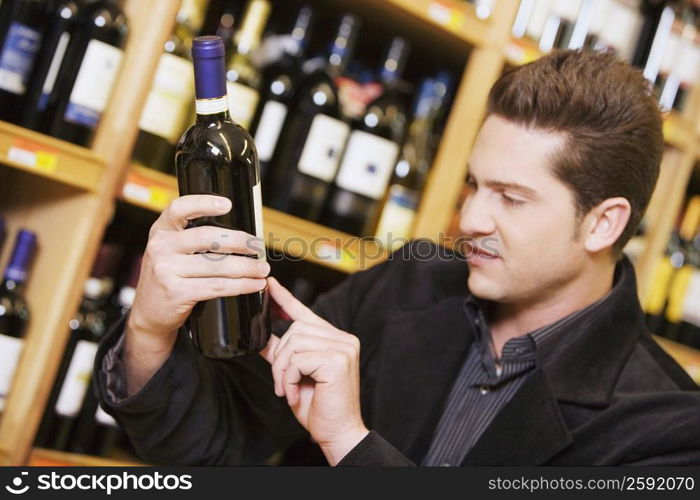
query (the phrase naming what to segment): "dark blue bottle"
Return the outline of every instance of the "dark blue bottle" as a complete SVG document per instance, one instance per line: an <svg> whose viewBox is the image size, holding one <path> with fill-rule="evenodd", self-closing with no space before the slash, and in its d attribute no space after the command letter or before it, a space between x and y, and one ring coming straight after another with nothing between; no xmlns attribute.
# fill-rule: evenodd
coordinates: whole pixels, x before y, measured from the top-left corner
<svg viewBox="0 0 700 500"><path fill-rule="evenodd" d="M24 285L26 281L28 269L36 247L36 233L26 230L21 230L18 234L14 249L8 265L5 271L3 282L0 286L0 412L4 409L5 401L11 386L23 347L23 339L29 320L29 308L23 295Z"/></svg>
<svg viewBox="0 0 700 500"><path fill-rule="evenodd" d="M252 138L246 130L232 121L229 114L226 87L223 39L217 35L194 38L192 53L194 63L197 119L195 123L181 137L176 150L176 168L180 195L207 194L228 197L232 203L232 210L223 216L199 218L191 221L191 227L206 225L241 230L263 239L261 191L257 152ZM186 326L195 345L207 357L222 359L260 350L266 345L271 332L267 306L267 292L261 292L233 297L223 297L198 303L188 319ZM201 258L222 259L226 255L208 252ZM216 250L214 241L210 250ZM265 258L263 253L258 258Z"/></svg>

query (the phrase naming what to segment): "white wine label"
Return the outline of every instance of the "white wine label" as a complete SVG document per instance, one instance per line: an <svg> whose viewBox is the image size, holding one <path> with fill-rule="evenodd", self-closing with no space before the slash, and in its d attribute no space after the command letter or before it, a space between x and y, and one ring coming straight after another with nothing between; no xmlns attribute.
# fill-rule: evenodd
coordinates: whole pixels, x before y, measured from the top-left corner
<svg viewBox="0 0 700 500"><path fill-rule="evenodd" d="M95 415L95 420L100 424L105 426L117 428L118 424L117 423L112 416L105 412L101 406L99 405Z"/></svg>
<svg viewBox="0 0 700 500"><path fill-rule="evenodd" d="M204 99L197 99L195 104L196 108L196 113L200 115L207 115L221 113L228 109L228 101L226 96L218 98Z"/></svg>
<svg viewBox="0 0 700 500"><path fill-rule="evenodd" d="M47 104L48 98L53 90L58 74L61 65L69 42L71 37L69 32L63 32L58 43L43 86L42 89L42 95L39 102L39 108L43 110Z"/></svg>
<svg viewBox="0 0 700 500"><path fill-rule="evenodd" d="M402 239L410 239L414 220L416 213L418 197L415 192L399 185L392 185L389 190L389 194L382 210L375 236L384 246L393 250L398 246L403 243Z"/></svg>
<svg viewBox="0 0 700 500"><path fill-rule="evenodd" d="M399 146L395 142L361 131L356 130L351 133L347 148L335 183L341 188L378 200L384 196L399 152Z"/></svg>
<svg viewBox="0 0 700 500"><path fill-rule="evenodd" d="M253 196L253 200L255 215L254 214L255 220L256 237L260 239L263 243L263 249L260 255L261 260L266 260L266 251L264 246L265 236L263 224L263 208L261 190L261 183L259 182L252 188Z"/></svg>
<svg viewBox="0 0 700 500"><path fill-rule="evenodd" d="M194 92L194 83L192 63L185 59L166 53L161 55L155 77L139 122L140 129L165 139L173 145L177 142L184 126Z"/></svg>
<svg viewBox="0 0 700 500"><path fill-rule="evenodd" d="M526 34L534 40L539 40L542 34L546 20L547 20L551 5L553 0L536 0L530 16L526 29Z"/></svg>
<svg viewBox="0 0 700 500"><path fill-rule="evenodd" d="M123 51L118 48L98 40L93 39L89 43L69 99L65 114L65 119L70 122L91 128L96 128L99 122L102 113L105 109L112 91L121 63Z"/></svg>
<svg viewBox="0 0 700 500"><path fill-rule="evenodd" d="M350 129L346 123L319 113L314 118L311 126L299 161L298 168L302 173L318 178L327 182L331 182L335 176Z"/></svg>
<svg viewBox="0 0 700 500"><path fill-rule="evenodd" d="M232 120L247 130L250 126L259 100L259 93L254 89L238 83L232 82L227 82L227 89L229 106L229 110Z"/></svg>
<svg viewBox="0 0 700 500"><path fill-rule="evenodd" d="M683 320L700 328L700 270L694 270L687 288L683 304Z"/></svg>
<svg viewBox="0 0 700 500"><path fill-rule="evenodd" d="M615 1L610 3L606 13L606 23L602 34L605 42L615 48L621 58L628 61L632 59L636 41L643 22L643 18L636 7Z"/></svg>
<svg viewBox="0 0 700 500"><path fill-rule="evenodd" d="M6 398L9 392L22 350L23 344L23 339L0 334L0 412L4 409Z"/></svg>
<svg viewBox="0 0 700 500"><path fill-rule="evenodd" d="M18 22L13 22L9 28L0 58L0 88L22 96L26 91L26 85L34 65L35 60L40 48L42 37L39 31Z"/></svg>
<svg viewBox="0 0 700 500"><path fill-rule="evenodd" d="M694 42L693 38L684 38L679 48L678 58L675 67L680 82L692 85L695 83L700 75L700 44Z"/></svg>
<svg viewBox="0 0 700 500"><path fill-rule="evenodd" d="M269 99L264 106L254 138L260 161L267 162L271 160L273 154L285 119L287 114L287 107L283 104Z"/></svg>
<svg viewBox="0 0 700 500"><path fill-rule="evenodd" d="M75 417L78 413L81 407L86 393L88 389L92 373L94 361L98 346L96 343L83 340L79 340L77 344L63 383L55 408L57 414L67 417Z"/></svg>

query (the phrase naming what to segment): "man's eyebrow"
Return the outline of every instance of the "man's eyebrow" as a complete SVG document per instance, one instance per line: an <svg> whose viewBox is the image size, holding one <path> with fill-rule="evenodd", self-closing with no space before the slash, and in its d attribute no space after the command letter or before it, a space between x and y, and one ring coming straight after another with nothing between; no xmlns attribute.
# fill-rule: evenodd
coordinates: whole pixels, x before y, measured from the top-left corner
<svg viewBox="0 0 700 500"><path fill-rule="evenodd" d="M514 182L508 182L493 180L487 180L482 183L490 188L499 189L508 189L517 191L531 198L536 198L537 194L534 189L524 185ZM472 181L476 180L470 171L467 177L468 180Z"/></svg>

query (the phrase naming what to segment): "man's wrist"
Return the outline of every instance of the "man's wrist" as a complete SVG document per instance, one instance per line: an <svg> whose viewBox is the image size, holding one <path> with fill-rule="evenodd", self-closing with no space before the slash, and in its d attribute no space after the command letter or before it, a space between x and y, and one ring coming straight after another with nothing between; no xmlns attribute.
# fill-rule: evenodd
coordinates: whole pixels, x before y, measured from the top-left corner
<svg viewBox="0 0 700 500"><path fill-rule="evenodd" d="M362 426L362 427L343 433L340 438L331 442L324 444L319 444L328 462L331 466L335 466L371 432L366 427Z"/></svg>

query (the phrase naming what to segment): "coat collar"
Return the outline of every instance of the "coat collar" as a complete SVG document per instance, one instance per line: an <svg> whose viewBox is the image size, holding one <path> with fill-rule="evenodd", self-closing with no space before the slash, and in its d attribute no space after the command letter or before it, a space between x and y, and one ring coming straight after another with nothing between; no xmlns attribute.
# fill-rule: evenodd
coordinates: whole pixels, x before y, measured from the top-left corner
<svg viewBox="0 0 700 500"><path fill-rule="evenodd" d="M428 285L413 294L405 305L393 311L382 340L382 360L373 401L376 412L373 426L413 460L419 462L427 451L451 387L474 336L474 330L464 314L463 304L468 294L467 285L468 269L463 259L439 258L422 264L415 278ZM484 464L538 464L544 462L569 444L572 438L563 420L557 401L596 407L608 405L615 382L643 327L643 315L637 299L634 271L626 256L616 267L617 292L609 294L606 305L596 317L580 324L573 323L571 328L582 328L577 340L559 352L552 362L534 372L514 397L502 410L467 456L465 463ZM503 450L511 450L505 458Z"/></svg>

